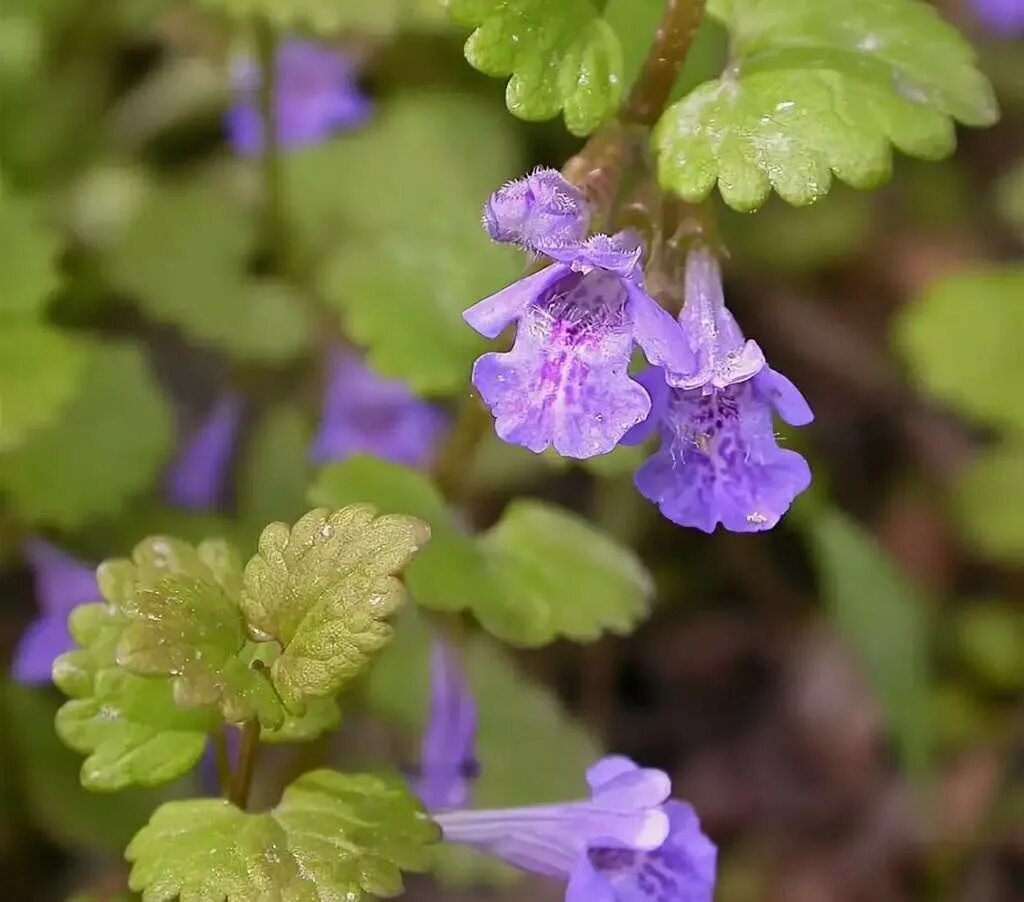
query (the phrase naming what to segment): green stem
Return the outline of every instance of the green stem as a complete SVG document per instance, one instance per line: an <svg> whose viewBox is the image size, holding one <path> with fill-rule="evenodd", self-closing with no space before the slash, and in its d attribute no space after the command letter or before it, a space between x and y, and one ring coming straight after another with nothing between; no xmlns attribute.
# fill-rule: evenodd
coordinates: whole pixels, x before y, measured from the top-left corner
<svg viewBox="0 0 1024 902"><path fill-rule="evenodd" d="M263 140L263 150L261 162L264 192L263 205L264 249L271 258L279 262L288 258L287 252L282 160L278 122L278 75L277 70L278 36L273 26L261 19L255 25L260 74L259 106L262 124Z"/></svg>
<svg viewBox="0 0 1024 902"><path fill-rule="evenodd" d="M474 394L467 394L460 403L455 423L439 453L433 468L433 476L442 493L453 505L458 506L465 502L468 493L470 473L476 452L491 423L490 415Z"/></svg>
<svg viewBox="0 0 1024 902"><path fill-rule="evenodd" d="M235 805L244 810L248 804L257 753L258 749L260 728L257 720L247 721L244 727L236 767L232 776L228 799Z"/></svg>
<svg viewBox="0 0 1024 902"><path fill-rule="evenodd" d="M621 112L622 121L651 127L657 122L669 100L674 86L703 18L707 0L666 0L663 16L640 73Z"/></svg>

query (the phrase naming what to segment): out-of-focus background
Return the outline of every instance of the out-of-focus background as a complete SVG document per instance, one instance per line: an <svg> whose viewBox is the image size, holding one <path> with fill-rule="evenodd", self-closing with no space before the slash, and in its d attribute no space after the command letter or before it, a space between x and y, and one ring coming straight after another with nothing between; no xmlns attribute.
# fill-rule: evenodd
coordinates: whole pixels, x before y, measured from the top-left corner
<svg viewBox="0 0 1024 902"><path fill-rule="evenodd" d="M818 419L786 440L810 457L816 483L774 532L747 536L677 529L634 493L627 454L582 469L485 440L463 494L482 527L515 495L549 497L589 517L639 552L658 582L654 614L631 638L482 657L470 664L484 714L482 803L548 801L580 792L581 766L601 747L667 770L721 849L720 902L1019 902L1024 893L1024 38L983 0L937 4L974 42L1004 111L994 129L961 132L955 159L929 164L898 159L890 185L869 193L838 186L813 208L796 210L775 199L754 216L720 210L729 303L745 329L804 391ZM46 567L26 551L48 547L88 564L125 553L146 534L226 535L251 545L264 523L302 513L316 462L346 456L349 444L309 453L326 413L321 400L337 335L374 350L369 365L431 401L442 423L482 346L461 322L458 311L521 274L522 257L491 247L478 227L480 206L492 189L537 164L559 166L580 147L559 122L523 124L505 111L502 82L475 74L461 56L465 35L428 1L359 3L326 45L345 53L369 116L285 157L283 193L295 278L285 279L263 259L260 162L232 148L224 115L238 103L238 67L254 53L250 36L205 0L3 0L0 22L0 641L2 667L0 853L5 899L54 900L85 890L104 900L125 891L124 844L159 799L201 790L202 772L169 788L94 795L77 784L82 757L60 745L51 723L62 696L42 679L6 676L37 620ZM353 695L339 733L308 748L275 749L257 790L272 800L280 779L324 759L404 766L412 761L425 660L421 629L411 625L383 671ZM453 863L442 887L432 878L410 879L408 899L465 902L561 899L559 886ZM175 490L171 473L213 407L228 403L223 486ZM635 73L659 16L654 0L611 0L607 8ZM684 72L681 90L720 72L725 37L708 23ZM395 386L346 415L366 433L389 434ZM433 420L408 427L432 436Z"/></svg>

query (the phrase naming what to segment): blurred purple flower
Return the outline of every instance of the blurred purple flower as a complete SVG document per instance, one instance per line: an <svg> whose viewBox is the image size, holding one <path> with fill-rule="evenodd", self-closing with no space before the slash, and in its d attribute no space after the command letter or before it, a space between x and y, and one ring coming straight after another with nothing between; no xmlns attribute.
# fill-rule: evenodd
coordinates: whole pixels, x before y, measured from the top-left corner
<svg viewBox="0 0 1024 902"><path fill-rule="evenodd" d="M211 796L222 795L220 767L215 736L211 735L208 740L206 749L200 767L200 781L204 795ZM227 765L231 772L237 766L239 753L242 743L242 731L237 726L230 724L224 724L224 739L227 756Z"/></svg>
<svg viewBox="0 0 1024 902"><path fill-rule="evenodd" d="M100 595L95 576L95 569L42 539L29 539L25 544L25 554L34 579L36 597L40 615L23 634L15 651L12 667L13 678L25 683L42 683L50 681L53 661L59 655L72 649L75 645L67 626L68 615L78 605L98 600Z"/></svg>
<svg viewBox="0 0 1024 902"><path fill-rule="evenodd" d="M216 400L210 412L173 462L165 481L165 491L170 503L185 509L199 511L215 508L221 499L235 446L244 405L242 396L227 391Z"/></svg>
<svg viewBox="0 0 1024 902"><path fill-rule="evenodd" d="M353 454L363 452L413 467L425 467L429 462L438 439L448 426L448 418L440 408L419 399L401 382L384 378L371 371L356 353L340 348L331 355L320 429L311 446L310 457L315 464L344 459Z"/></svg>
<svg viewBox="0 0 1024 902"><path fill-rule="evenodd" d="M544 250L556 263L475 304L463 314L466 321L480 334L494 339L512 322L519 323L515 343L510 353L486 353L475 362L473 382L494 415L497 434L504 440L540 452L551 446L564 457L587 458L611 451L627 431L646 417L651 407L647 392L626 374L634 343L640 346L651 363L682 372L692 367L692 354L678 325L644 290L641 262L642 248L633 233L625 232L612 236L596 235L584 242Z"/></svg>
<svg viewBox="0 0 1024 902"><path fill-rule="evenodd" d="M467 805L472 780L480 770L476 757L477 708L456 651L442 638L434 637L431 653L431 688L429 718L423 738L419 771L416 782L416 792L428 811L437 812Z"/></svg>
<svg viewBox="0 0 1024 902"><path fill-rule="evenodd" d="M335 132L359 126L366 121L371 111L371 103L356 84L351 64L339 51L293 38L283 44L277 55L277 97L276 112L279 140L283 148L290 149L319 143ZM260 68L250 58L237 61L233 77L237 98L236 104L229 110L226 119L230 143L242 156L257 156L263 150L263 129L258 96L261 80Z"/></svg>
<svg viewBox="0 0 1024 902"><path fill-rule="evenodd" d="M511 243L536 252L582 241L587 234L590 217L590 208L583 193L563 178L557 170L539 167L527 176L510 182L494 193L485 206L484 225L493 241Z"/></svg>
<svg viewBox="0 0 1024 902"><path fill-rule="evenodd" d="M812 422L812 412L798 389L784 376L768 367L759 346L745 339L730 312L725 307L718 264L706 248L696 248L687 259L686 303L679 318L694 354L696 366L682 372L652 368L638 376L652 397L652 409L647 421L625 435L624 443L637 443L658 430L662 441L659 450L636 472L637 489L675 523L713 533L719 522L730 531L745 532L771 529L812 479L804 457L778 446L773 427L773 411L794 427Z"/></svg>
<svg viewBox="0 0 1024 902"><path fill-rule="evenodd" d="M1024 35L1024 0L971 0L971 4L979 21L993 32L1008 37L1016 37Z"/></svg>
<svg viewBox="0 0 1024 902"><path fill-rule="evenodd" d="M544 806L502 810L460 811L434 815L447 842L465 844L494 855L519 868L567 882L565 902L711 902L716 875L716 849L701 831L698 819L689 804L667 800L672 789L668 776L660 770L642 769L626 757L614 756L601 759L586 774L593 796L588 800Z"/></svg>

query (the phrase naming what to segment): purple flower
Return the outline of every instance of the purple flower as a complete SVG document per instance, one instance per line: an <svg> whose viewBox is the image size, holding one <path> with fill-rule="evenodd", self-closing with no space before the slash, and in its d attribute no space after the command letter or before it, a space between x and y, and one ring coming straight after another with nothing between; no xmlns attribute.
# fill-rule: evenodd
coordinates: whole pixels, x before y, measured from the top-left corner
<svg viewBox="0 0 1024 902"><path fill-rule="evenodd" d="M610 236L596 235L584 242L544 250L557 262L474 305L463 316L481 335L495 339L512 321L519 323L515 343L510 353L486 353L475 362L472 381L495 416L496 433L504 440L540 452L551 446L564 457L586 458L612 451L624 434L649 414L651 401L646 391L626 374L634 344L640 345L650 363L683 372L693 367L692 354L678 325L644 290L641 262L642 248L630 232Z"/></svg>
<svg viewBox="0 0 1024 902"><path fill-rule="evenodd" d="M668 776L660 770L642 769L626 757L612 756L602 759L586 773L593 796L588 800L553 805L494 811L461 811L434 815L447 841L469 845L497 856L516 867L567 882L565 902L711 902L716 873L716 849L702 831L690 805L667 800L672 788Z"/></svg>
<svg viewBox="0 0 1024 902"><path fill-rule="evenodd" d="M276 114L279 140L283 148L290 149L318 143L337 131L359 126L369 118L371 103L358 88L350 62L339 52L310 42L293 39L283 44L277 55L277 92ZM261 76L258 66L250 59L238 60L233 76L239 101L228 112L226 119L230 142L238 154L249 156L261 154L263 147L263 127L258 98Z"/></svg>
<svg viewBox="0 0 1024 902"><path fill-rule="evenodd" d="M53 545L40 539L29 539L25 544L25 554L34 579L36 599L41 614L28 628L21 638L15 651L12 670L15 679L27 683L50 682L53 661L59 655L72 649L75 645L67 626L68 614L78 605L98 600L100 595L96 581L94 568L80 561Z"/></svg>
<svg viewBox="0 0 1024 902"><path fill-rule="evenodd" d="M429 719L423 738L419 773L416 783L416 793L427 809L434 812L465 806L468 800L471 782L479 770L475 752L477 721L476 706L456 652L441 638L435 636L431 653L431 690Z"/></svg>
<svg viewBox="0 0 1024 902"><path fill-rule="evenodd" d="M529 250L541 252L548 248L563 246L582 241L587 234L590 217L590 208L583 193L563 178L557 170L539 167L527 176L510 182L494 193L485 207L484 224L489 236L496 242L513 243Z"/></svg>
<svg viewBox="0 0 1024 902"><path fill-rule="evenodd" d="M416 398L403 383L378 376L352 351L340 349L332 353L325 392L321 425L310 449L310 456L314 464L343 459L353 454L363 452L413 467L423 467L428 464L437 441L448 425L448 420L440 408Z"/></svg>
<svg viewBox="0 0 1024 902"><path fill-rule="evenodd" d="M978 19L993 32L1008 37L1014 37L1024 35L1024 0L971 0L971 4Z"/></svg>
<svg viewBox="0 0 1024 902"><path fill-rule="evenodd" d="M651 417L625 437L626 444L641 441L657 429L661 437L660 449L638 470L634 481L643 496L656 503L664 516L676 523L712 533L719 523L737 533L772 529L797 495L810 485L811 471L800 454L779 447L774 433L773 411L794 427L810 423L814 416L802 395L786 377L768 367L757 343L746 341L724 303L718 266L706 248L693 250L687 262L686 304L679 317L697 362L693 368L683 372L651 368L638 377L653 397Z"/></svg>
<svg viewBox="0 0 1024 902"><path fill-rule="evenodd" d="M174 461L165 479L165 491L172 504L185 509L200 511L216 507L222 496L236 441L244 404L241 396L229 392L220 396L207 416Z"/></svg>
<svg viewBox="0 0 1024 902"><path fill-rule="evenodd" d="M707 248L697 247L688 255L685 278L685 304L679 316L679 321L693 351L695 367L689 373L673 373L670 381L674 386L685 389L723 389L731 385L751 378L765 367L766 360L759 346L752 340L745 341L735 318L725 306L719 262Z"/></svg>
<svg viewBox="0 0 1024 902"><path fill-rule="evenodd" d="M768 368L750 380L708 393L667 387L662 394L654 383L665 385L665 372L653 367L640 378L663 398L651 415L661 434L661 447L637 471L634 482L643 496L657 504L663 516L678 524L713 532L718 524L738 533L771 529L786 511L796 496L810 485L810 469L801 454L778 447L773 428L773 409L792 425L804 425L813 419L805 400L787 378Z"/></svg>

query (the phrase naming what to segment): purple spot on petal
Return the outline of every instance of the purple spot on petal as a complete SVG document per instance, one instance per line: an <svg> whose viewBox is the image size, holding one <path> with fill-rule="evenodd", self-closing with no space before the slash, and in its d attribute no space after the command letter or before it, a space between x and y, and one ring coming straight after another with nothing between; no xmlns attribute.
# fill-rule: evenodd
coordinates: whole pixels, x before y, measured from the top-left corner
<svg viewBox="0 0 1024 902"><path fill-rule="evenodd" d="M790 506L792 500L810 484L810 472L805 460L798 453L779 448L773 431L772 406L749 381L707 394L702 390L672 389L669 402L661 423L662 446L636 473L636 484L641 494L658 504L662 513L673 522L711 532L720 524L730 531L745 532L771 529Z"/></svg>

